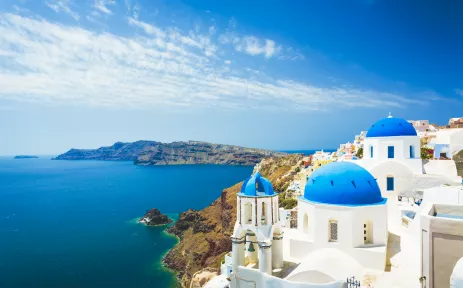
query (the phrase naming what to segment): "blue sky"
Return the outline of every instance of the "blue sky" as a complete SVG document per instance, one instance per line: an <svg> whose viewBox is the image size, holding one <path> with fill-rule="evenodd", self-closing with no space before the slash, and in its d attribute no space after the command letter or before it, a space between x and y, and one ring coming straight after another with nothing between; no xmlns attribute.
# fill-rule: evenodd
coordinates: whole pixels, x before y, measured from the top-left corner
<svg viewBox="0 0 463 288"><path fill-rule="evenodd" d="M111 144L117 141L154 140L166 142L181 140L196 140L272 149L335 148L389 113L407 119L426 119L443 125L451 117L463 116L463 4L458 1L382 1L378 0L338 1L271 1L205 0L191 1L123 0L117 1L95 0L3 0L0 5L0 155L25 154L59 154L71 148L94 148Z"/></svg>

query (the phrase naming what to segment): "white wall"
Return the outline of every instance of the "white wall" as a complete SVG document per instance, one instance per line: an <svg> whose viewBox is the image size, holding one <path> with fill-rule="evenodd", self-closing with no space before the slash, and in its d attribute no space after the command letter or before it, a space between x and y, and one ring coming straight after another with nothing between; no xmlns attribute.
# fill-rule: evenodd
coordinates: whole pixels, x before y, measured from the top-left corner
<svg viewBox="0 0 463 288"><path fill-rule="evenodd" d="M393 161L401 163L408 167L416 174L422 174L422 167L420 151L420 140L419 136L396 136L394 137L367 137L364 141L364 156L362 160L363 164L362 166L368 169L373 167L385 161ZM388 158L388 146L394 146L394 158ZM414 146L414 158L410 158L410 146ZM373 158L370 157L370 146L374 146Z"/></svg>
<svg viewBox="0 0 463 288"><path fill-rule="evenodd" d="M334 281L330 283L321 284L313 283L300 283L286 280L282 279L262 273L257 270L249 268L243 267L239 267L237 270L237 276L234 272L231 276L231 288L298 288L342 288L344 284L342 281Z"/></svg>
<svg viewBox="0 0 463 288"><path fill-rule="evenodd" d="M428 160L430 161L425 161L423 167L425 173L427 174L431 174L442 175L447 177L455 181L461 181L457 173L456 163L452 160Z"/></svg>
<svg viewBox="0 0 463 288"><path fill-rule="evenodd" d="M316 204L300 199L298 202L298 223L299 239L291 239L290 256L299 259L303 259L313 251L325 248L336 248L354 257L365 267L378 270L384 270L385 262L385 246L387 242L387 204L364 206L355 206L355 207L336 205ZM329 242L329 220L336 220L338 224L338 242ZM369 220L372 225L372 244L364 244L364 224ZM304 233L303 218L306 213L309 218L309 233ZM367 249L374 247L379 249ZM373 255L368 252L374 251Z"/></svg>

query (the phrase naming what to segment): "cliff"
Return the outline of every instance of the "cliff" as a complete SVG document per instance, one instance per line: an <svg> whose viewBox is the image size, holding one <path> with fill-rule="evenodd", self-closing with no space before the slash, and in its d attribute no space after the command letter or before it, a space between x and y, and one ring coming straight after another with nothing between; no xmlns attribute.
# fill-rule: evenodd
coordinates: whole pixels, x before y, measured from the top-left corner
<svg viewBox="0 0 463 288"><path fill-rule="evenodd" d="M220 197L214 201L211 205L200 211L190 210L180 214L179 219L173 226L168 228L167 232L175 235L180 238L179 243L167 253L163 260L164 265L178 271L178 277L182 287L189 287L192 278L195 273L205 268L209 271L219 271L221 261L225 253L231 251L231 237L236 219L236 195L239 191L242 183L238 183L233 186L223 190ZM261 161L257 166L262 175L272 181L275 191L279 192L286 188L289 182L293 180L297 170L302 161L303 155L292 155L281 157L272 157Z"/></svg>
<svg viewBox="0 0 463 288"><path fill-rule="evenodd" d="M462 177L463 177L463 150L461 150L453 156L453 159L455 162L457 170L457 174Z"/></svg>
<svg viewBox="0 0 463 288"><path fill-rule="evenodd" d="M111 146L94 149L72 149L67 152L56 157L55 160L130 160L139 165L167 165L190 164L217 164L240 165L254 165L266 157L287 155L284 153L258 149L247 148L230 145L215 144L195 141L164 143L152 141L139 141L132 143L126 143L118 142Z"/></svg>
<svg viewBox="0 0 463 288"><path fill-rule="evenodd" d="M118 161L135 161L142 151L149 148L149 147L161 144L160 142L152 141L144 141L142 140L131 143L116 142L114 145L106 147L101 147L97 149L71 149L65 153L60 155L52 159L57 160L95 160Z"/></svg>

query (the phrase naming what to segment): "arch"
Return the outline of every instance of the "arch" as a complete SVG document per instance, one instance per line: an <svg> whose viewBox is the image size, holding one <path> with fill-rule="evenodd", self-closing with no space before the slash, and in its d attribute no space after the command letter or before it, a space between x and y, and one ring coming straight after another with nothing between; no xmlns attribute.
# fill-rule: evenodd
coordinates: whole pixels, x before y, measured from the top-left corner
<svg viewBox="0 0 463 288"><path fill-rule="evenodd" d="M329 220L328 235L329 242L338 242L338 221L336 220Z"/></svg>
<svg viewBox="0 0 463 288"><path fill-rule="evenodd" d="M303 233L308 234L309 232L308 214L306 212L303 217L303 228L302 226Z"/></svg>
<svg viewBox="0 0 463 288"><path fill-rule="evenodd" d="M364 244L373 244L373 228L372 221L369 220L364 223L363 232L363 234Z"/></svg>
<svg viewBox="0 0 463 288"><path fill-rule="evenodd" d="M268 224L267 221L268 217L267 216L267 202L266 204L263 200L261 206L261 223L259 224L263 225L267 225Z"/></svg>
<svg viewBox="0 0 463 288"><path fill-rule="evenodd" d="M244 214L243 212L243 223L246 224L252 224L252 205L253 207L252 203L248 202L243 205Z"/></svg>
<svg viewBox="0 0 463 288"><path fill-rule="evenodd" d="M394 180L395 180L394 176L389 174L388 176L387 174L386 181L386 190L389 191L394 191L395 185Z"/></svg>

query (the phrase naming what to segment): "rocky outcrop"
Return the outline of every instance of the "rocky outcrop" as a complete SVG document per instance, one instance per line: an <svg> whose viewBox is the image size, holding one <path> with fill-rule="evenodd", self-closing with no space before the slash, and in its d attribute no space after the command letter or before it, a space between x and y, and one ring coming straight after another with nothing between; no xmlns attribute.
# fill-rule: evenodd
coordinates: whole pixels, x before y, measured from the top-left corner
<svg viewBox="0 0 463 288"><path fill-rule="evenodd" d="M161 213L158 209L152 208L153 209L147 211L143 217L139 218L138 222L150 226L154 226L165 225L170 223L174 221L173 220L169 218L168 217L168 216Z"/></svg>
<svg viewBox="0 0 463 288"><path fill-rule="evenodd" d="M180 214L179 219L173 226L168 228L166 231L175 235L180 238L179 243L167 253L163 260L164 265L177 271L180 284L184 287L190 287L190 283L196 272L206 268L212 269L211 271L219 271L221 261L224 255L231 250L231 237L236 218L236 195L239 191L241 187L241 182L235 185L222 191L220 198L216 199L211 205L200 211L190 210ZM280 192L280 188L288 187L286 181L292 181L297 172L297 168L303 157L302 155L288 155L283 157L275 157L263 160L257 166L261 174L265 177L271 180L275 187L280 187L274 191Z"/></svg>
<svg viewBox="0 0 463 288"><path fill-rule="evenodd" d="M94 149L72 149L67 152L56 157L55 160L129 160L138 165L167 165L190 164L214 164L243 165L247 166L254 165L266 157L279 156L287 155L286 153L228 145L216 144L195 141L164 143L152 141L139 141L131 143L126 143L118 142L111 146Z"/></svg>

